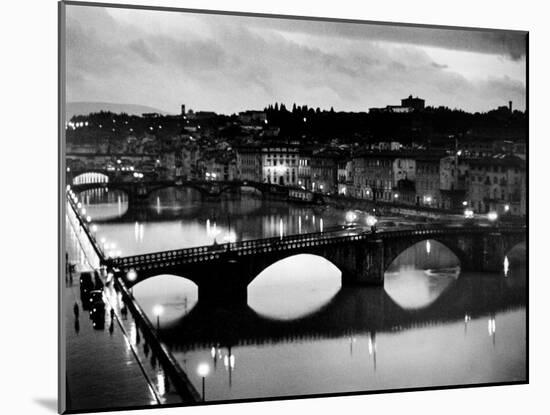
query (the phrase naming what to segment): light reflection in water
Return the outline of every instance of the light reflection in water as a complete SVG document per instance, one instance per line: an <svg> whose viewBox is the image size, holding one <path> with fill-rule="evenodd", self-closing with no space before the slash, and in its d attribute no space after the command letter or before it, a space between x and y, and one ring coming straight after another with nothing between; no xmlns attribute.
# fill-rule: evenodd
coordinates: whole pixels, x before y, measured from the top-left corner
<svg viewBox="0 0 550 415"><path fill-rule="evenodd" d="M183 369L190 368L191 380L200 389L200 380L193 369L201 362L214 360L214 369L207 380L210 399L228 399L425 386L468 383L472 381L495 382L523 378L525 374L525 309L521 307L522 280L515 277L519 269L513 258L505 285L485 274L456 278L459 272L458 261L444 246L431 239L428 256L426 240L396 260L386 275L387 282L393 280L397 292L409 290L400 303L392 289L340 289L340 271L316 256L307 261L297 256L273 265L250 284L248 293L249 305L259 316L284 332L289 327L296 327L297 334L275 340L270 333L266 338L257 337L258 327L240 332L243 321L235 313L222 318L221 325L229 326L230 342L221 341L218 330L211 333L214 341L201 343L199 338L181 336L180 325L187 319L193 320L201 309L196 307L196 285L182 278L170 276L156 277L135 286L134 293L143 309L149 313L154 304L161 303L165 309L166 329L172 324L178 341L171 350ZM141 246L122 246L131 236L133 222L101 225L103 233L131 253L167 249L166 240L177 247L210 244L204 227L220 229L223 236L234 229L239 239L279 236L282 222L286 234L321 230L312 209L263 208L243 219L231 216L231 227L216 212L230 209L218 206L210 211L201 208L201 216L159 223L147 221L148 232ZM507 348L492 348L486 331L491 327L494 343L497 317L499 321L499 341L506 343ZM334 223L329 215L315 211L326 229ZM357 324L364 325L358 333L337 331ZM395 330L381 327L388 319L396 321ZM233 381L232 367L237 369L238 381ZM327 322L337 322L336 334ZM403 304L409 304L415 311L403 310ZM257 233L247 233L247 228L254 229ZM333 286L332 294L324 289ZM213 331L205 324L205 332ZM444 301L435 302L445 294ZM489 314L495 322L488 323ZM407 280L413 273L413 283ZM179 286L183 281L190 287Z"/></svg>
<svg viewBox="0 0 550 415"><path fill-rule="evenodd" d="M120 192L103 193L103 197L89 205L101 215L93 213L94 221L101 221L98 236L119 242L122 255L133 255L158 251L208 245L226 242L230 240L240 241L260 238L279 237L293 234L326 231L330 228L342 224L344 215L340 210L332 208L322 208L314 206L290 205L284 202L266 201L249 196L236 199L203 202L196 192L184 191L176 192L172 188L170 192L157 192L151 199L151 205L138 208L134 207L128 212L126 195ZM122 197L123 205L123 216L117 222L118 202L116 193ZM144 235L143 223L148 232ZM160 214L158 210L158 200L160 200ZM112 211L109 220L106 213ZM137 222L137 229L131 226Z"/></svg>
<svg viewBox="0 0 550 415"><path fill-rule="evenodd" d="M103 220L122 216L128 209L128 202L126 194L117 190L110 192L105 188L85 190L79 195L79 199L83 202L87 212L91 216L96 220Z"/></svg>
<svg viewBox="0 0 550 415"><path fill-rule="evenodd" d="M504 269L504 276L507 277L509 272L509 261L507 256L505 256L504 261L504 265L503 263Z"/></svg>
<svg viewBox="0 0 550 415"><path fill-rule="evenodd" d="M460 272L459 262L455 255L447 248L437 241L427 241L423 243L418 243L404 251L393 261L385 275L384 290L398 305L405 309L412 310L428 307L444 293L458 277ZM434 248L432 255L432 244Z"/></svg>
<svg viewBox="0 0 550 415"><path fill-rule="evenodd" d="M189 280L178 276L170 275L161 275L142 281L133 287L133 292L141 307L152 321L156 321L156 316L153 315L152 311L154 307L160 304L163 308L162 321L162 325L166 326L177 320L188 313L194 308L198 301L198 288L196 284Z"/></svg>
<svg viewBox="0 0 550 415"><path fill-rule="evenodd" d="M494 316L492 316L488 321L488 331L490 336L494 335L496 331L496 320Z"/></svg>
<svg viewBox="0 0 550 415"><path fill-rule="evenodd" d="M163 372L160 368L157 374L157 390L159 394L162 398L166 393L165 381L165 377Z"/></svg>

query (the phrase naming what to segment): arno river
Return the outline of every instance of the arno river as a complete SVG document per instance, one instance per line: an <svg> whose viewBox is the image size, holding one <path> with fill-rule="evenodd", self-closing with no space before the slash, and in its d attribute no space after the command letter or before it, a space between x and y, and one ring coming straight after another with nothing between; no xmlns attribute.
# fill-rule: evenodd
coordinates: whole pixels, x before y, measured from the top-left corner
<svg viewBox="0 0 550 415"><path fill-rule="evenodd" d="M526 254L524 245L519 245L507 254L502 274L462 273L457 259L446 247L433 240L419 243L402 253L386 272L384 286L374 288L342 287L339 269L322 258L303 254L281 261L264 270L248 287L248 307L231 311L197 307L197 287L190 281L177 276L161 275L142 282L134 287L134 295L151 320L155 321L152 307L162 304L164 311L160 319L160 336L199 391L202 379L197 373L198 364L207 363L210 369L205 381L207 400L219 400L496 382L525 380L526 374ZM167 189L151 196L149 207L130 211L123 193L95 189L81 195L84 205L97 227L96 236L106 250L122 256L149 252L266 237L328 230L345 222L346 212L330 208L295 205L263 200L251 195L204 202L196 191ZM379 217L381 225L398 226L402 219Z"/></svg>

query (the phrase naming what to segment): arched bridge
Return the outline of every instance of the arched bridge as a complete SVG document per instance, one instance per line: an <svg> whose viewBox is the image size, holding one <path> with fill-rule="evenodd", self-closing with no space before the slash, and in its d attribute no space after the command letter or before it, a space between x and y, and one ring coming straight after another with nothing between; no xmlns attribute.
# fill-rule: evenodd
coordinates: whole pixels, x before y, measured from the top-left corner
<svg viewBox="0 0 550 415"><path fill-rule="evenodd" d="M68 200L97 254L101 263L109 268L130 287L148 278L163 274L179 275L192 281L199 287L199 303L219 305L247 304L247 287L264 269L281 260L298 254L311 254L325 258L339 268L344 284L383 285L384 273L396 257L406 249L424 240L436 240L449 248L458 257L463 271L500 272L503 268L504 257L516 245L526 240L526 225L506 225L496 226L444 224L405 226L395 229L372 232L363 228L343 228L324 232L269 238L151 253L147 254L113 258L106 257L88 227L88 222L79 215L75 196L70 196Z"/></svg>
<svg viewBox="0 0 550 415"><path fill-rule="evenodd" d="M202 196L211 197L218 197L224 193L229 192L238 192L244 188L251 188L260 192L264 196L270 195L288 198L289 191L288 187L266 183L236 180L232 181L211 181L189 180L164 180L144 181L132 179L126 180L113 180L74 184L70 185L71 190L77 194L87 190L102 188L120 190L127 194L129 205L146 203L150 195L154 192L167 188L191 188L197 190Z"/></svg>
<svg viewBox="0 0 550 415"><path fill-rule="evenodd" d="M396 230L387 230L376 232L341 229L337 231L288 236L281 238L271 238L153 253L105 260L105 264L117 272L129 287L149 278L162 274L170 274L182 276L196 283L199 289L199 302L218 305L247 304L247 287L263 270L282 259L301 254L311 254L325 258L341 270L343 284L379 285L383 284L384 273L395 258L406 249L423 240L436 240L448 247L460 260L462 269L466 271L498 272L502 270L504 257L516 244L525 241L526 230L524 226L503 227L475 226L413 226Z"/></svg>

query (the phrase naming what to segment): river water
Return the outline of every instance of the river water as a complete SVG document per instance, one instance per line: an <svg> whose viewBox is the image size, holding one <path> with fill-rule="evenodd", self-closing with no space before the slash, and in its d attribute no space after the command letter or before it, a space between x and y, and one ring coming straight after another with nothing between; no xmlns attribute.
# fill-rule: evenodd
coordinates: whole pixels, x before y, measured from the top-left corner
<svg viewBox="0 0 550 415"><path fill-rule="evenodd" d="M501 273L462 273L458 259L446 248L435 240L419 242L402 253L386 272L384 286L374 288L342 287L340 270L325 259L310 255L300 255L285 259L264 270L248 287L248 306L230 311L197 307L198 291L195 283L177 276L161 275L142 282L134 287L134 295L151 320L156 321L152 309L161 304L163 312L159 319L161 337L200 392L202 379L197 372L199 365L207 365L209 370L205 380L206 400L226 400L451 385L521 381L526 379L526 254L524 245L519 245L507 254ZM264 201L252 194L215 201L203 201L195 191L167 189L152 195L148 208L130 209L123 193L101 190L89 191L82 195L87 214L92 217L97 238L108 252L122 256L156 251L298 233L326 231L345 222L347 212L333 209ZM391 226L404 220L396 218L379 218Z"/></svg>

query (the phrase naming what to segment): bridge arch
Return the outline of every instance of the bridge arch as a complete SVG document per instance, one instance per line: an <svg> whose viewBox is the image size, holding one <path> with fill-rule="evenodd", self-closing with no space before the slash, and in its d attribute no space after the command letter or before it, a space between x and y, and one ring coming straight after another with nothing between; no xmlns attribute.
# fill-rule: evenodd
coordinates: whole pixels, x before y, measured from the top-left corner
<svg viewBox="0 0 550 415"><path fill-rule="evenodd" d="M521 238L516 239L518 240L509 241L511 242L507 244L504 249L505 256L508 256L516 254L525 253L525 255L527 251L526 240Z"/></svg>
<svg viewBox="0 0 550 415"><path fill-rule="evenodd" d="M140 197L149 203L156 198L158 198L158 204L162 200L162 204L169 204L173 202L176 203L176 207L181 207L177 204L195 200L200 201L204 196L204 189L201 189L200 186L191 184L183 184L179 185L175 184L166 184L164 185L159 185L147 190L147 192Z"/></svg>
<svg viewBox="0 0 550 415"><path fill-rule="evenodd" d="M197 183L189 182L179 183L169 183L161 184L151 187L147 191L143 196L145 198L149 198L153 194L160 191L172 188L178 190L191 189L195 190L202 196L208 193L208 190L204 188L204 187Z"/></svg>
<svg viewBox="0 0 550 415"><path fill-rule="evenodd" d="M91 170L93 171L88 171L79 173L73 177L72 182L73 185L89 184L98 183L105 183L109 182L110 178L105 172L101 171L95 171Z"/></svg>
<svg viewBox="0 0 550 415"><path fill-rule="evenodd" d="M405 248L400 252L392 251L393 256L388 258L385 262L384 271L394 270L398 266L403 265L408 266L413 265L419 269L425 269L448 268L454 266L460 265L464 258L464 253L459 246L448 241L441 241L436 238L430 237L422 240L415 241Z"/></svg>
<svg viewBox="0 0 550 415"><path fill-rule="evenodd" d="M144 311L153 322L156 317L154 310L157 306L162 306L162 323L167 324L177 320L191 311L198 304L198 287L196 283L182 275L168 274L162 274L152 275L134 284L132 289L134 297L136 298Z"/></svg>
<svg viewBox="0 0 550 415"><path fill-rule="evenodd" d="M253 190L257 194L263 196L266 190L264 186L260 183L250 182L236 182L238 183L227 184L221 187L219 194L221 195L225 193L229 193L232 191Z"/></svg>
<svg viewBox="0 0 550 415"><path fill-rule="evenodd" d="M90 190L98 189L117 190L122 192L126 194L128 200L130 197L130 190L128 184L123 182L119 183L106 181L107 182L97 182L77 184L72 185L71 189L77 194Z"/></svg>
<svg viewBox="0 0 550 415"><path fill-rule="evenodd" d="M399 240L384 244L384 271L387 271L398 257L410 248L414 247L416 245L424 242L428 248L430 242L434 241L442 245L454 254L461 266L465 264L468 260L466 252L462 249L460 240L453 240L444 236L440 237L428 235L421 235L410 238L403 238Z"/></svg>
<svg viewBox="0 0 550 415"><path fill-rule="evenodd" d="M273 262L256 275L247 287L248 305L257 313L265 318L279 320L292 320L306 317L317 312L334 298L340 290L342 286L341 272L337 266L322 256L309 254L296 254Z"/></svg>

